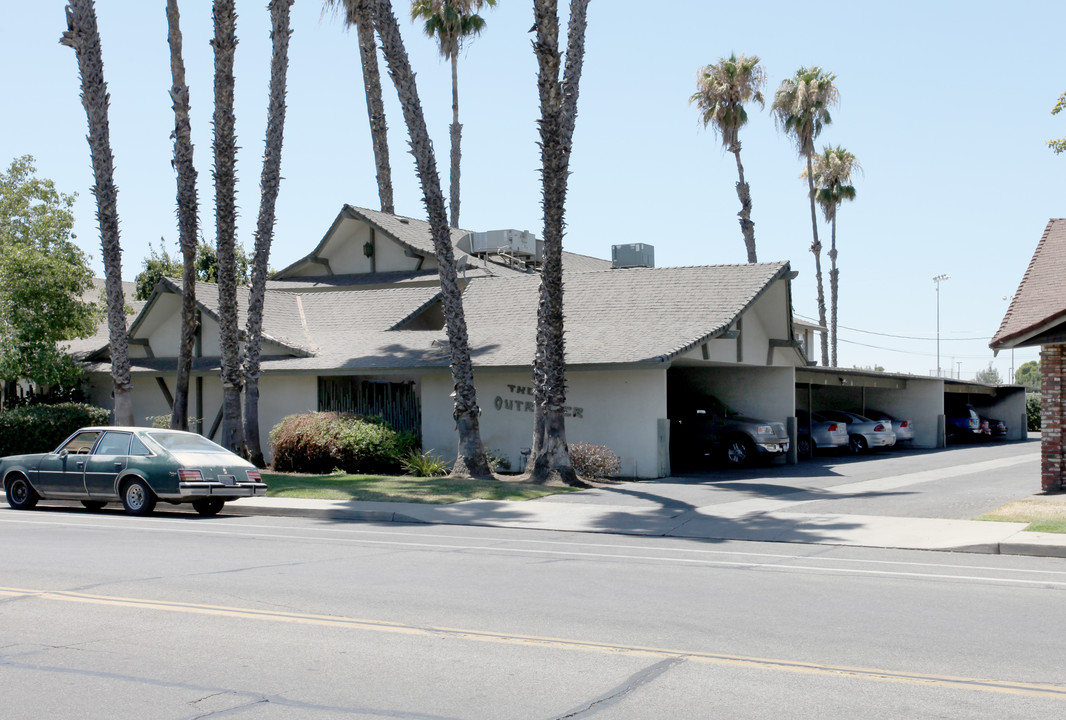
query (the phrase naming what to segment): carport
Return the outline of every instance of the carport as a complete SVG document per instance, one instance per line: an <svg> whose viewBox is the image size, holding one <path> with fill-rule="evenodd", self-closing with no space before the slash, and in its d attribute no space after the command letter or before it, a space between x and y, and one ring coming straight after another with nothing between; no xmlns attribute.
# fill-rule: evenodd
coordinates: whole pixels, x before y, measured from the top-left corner
<svg viewBox="0 0 1066 720"><path fill-rule="evenodd" d="M944 408L946 412L956 411L968 404L973 405L979 415L999 419L1006 422L1008 431L1006 440L1022 440L1027 438L1027 422L1025 402L1025 387L1020 385L991 386L959 380L944 379Z"/></svg>
<svg viewBox="0 0 1066 720"><path fill-rule="evenodd" d="M792 449L788 455L788 462L795 463L795 427L793 390L796 368L789 366L750 366L731 364L688 363L680 361L668 369L667 380L668 418L675 420L683 408L690 407L697 398L712 396L744 415L763 420L784 423L792 439Z"/></svg>
<svg viewBox="0 0 1066 720"><path fill-rule="evenodd" d="M829 368L808 367L795 370L795 402L797 408L817 411L825 409L854 410L862 414L868 409L876 409L898 418L912 421L916 432L913 447L932 448L943 447L944 380L911 375Z"/></svg>

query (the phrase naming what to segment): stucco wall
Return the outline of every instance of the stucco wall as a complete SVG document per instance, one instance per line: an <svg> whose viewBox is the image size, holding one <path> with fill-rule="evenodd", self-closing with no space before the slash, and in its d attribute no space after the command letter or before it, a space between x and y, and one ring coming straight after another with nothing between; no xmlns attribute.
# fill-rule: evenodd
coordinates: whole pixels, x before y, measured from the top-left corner
<svg viewBox="0 0 1066 720"><path fill-rule="evenodd" d="M755 367L716 366L675 368L671 373L671 394L675 399L691 394L714 396L732 408L748 416L771 421L786 422L786 419L794 415L794 398L795 376L793 367Z"/></svg>
<svg viewBox="0 0 1066 720"><path fill-rule="evenodd" d="M914 447L933 448L938 447L938 417L944 413L943 398L943 380L936 378L925 380L908 378L906 388L900 389L867 388L865 408L877 409L900 419L907 419L913 424L916 434L912 443Z"/></svg>
<svg viewBox="0 0 1066 720"><path fill-rule="evenodd" d="M568 374L568 402L570 409L566 423L567 441L607 445L622 459L622 476L647 478L658 477L659 463L658 420L666 417L666 372L661 369L625 371L594 371L569 369ZM529 372L497 372L478 370L475 380L482 412L480 426L483 441L487 450L510 461L513 470L520 470L521 451L530 447L533 421L531 377ZM452 382L449 374L423 375L422 390L423 446L436 452L450 461L454 459L458 441L452 416Z"/></svg>

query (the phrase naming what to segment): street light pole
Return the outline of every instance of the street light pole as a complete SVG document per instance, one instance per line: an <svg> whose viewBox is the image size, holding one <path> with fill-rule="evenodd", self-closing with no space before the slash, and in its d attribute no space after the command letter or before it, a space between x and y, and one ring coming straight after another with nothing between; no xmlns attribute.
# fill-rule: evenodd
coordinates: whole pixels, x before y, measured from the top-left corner
<svg viewBox="0 0 1066 720"><path fill-rule="evenodd" d="M940 283L950 278L948 274L940 274L933 278L936 289L936 311L937 333L937 378L941 377L940 348L940 310L939 295Z"/></svg>

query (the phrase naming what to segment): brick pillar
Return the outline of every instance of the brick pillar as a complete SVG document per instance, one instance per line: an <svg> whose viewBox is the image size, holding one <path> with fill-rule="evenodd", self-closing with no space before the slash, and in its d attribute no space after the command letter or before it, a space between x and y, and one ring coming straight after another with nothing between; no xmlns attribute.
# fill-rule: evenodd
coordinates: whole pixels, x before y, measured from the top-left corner
<svg viewBox="0 0 1066 720"><path fill-rule="evenodd" d="M1063 427L1066 416L1063 394L1063 380L1066 367L1066 345L1059 344L1041 346L1041 484L1043 492L1057 492L1063 489L1064 473L1064 460Z"/></svg>

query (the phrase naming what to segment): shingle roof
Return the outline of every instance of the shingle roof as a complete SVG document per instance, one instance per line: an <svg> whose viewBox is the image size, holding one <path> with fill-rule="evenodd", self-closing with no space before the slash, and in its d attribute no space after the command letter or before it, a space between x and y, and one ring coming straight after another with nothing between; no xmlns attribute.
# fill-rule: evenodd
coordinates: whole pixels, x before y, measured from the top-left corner
<svg viewBox="0 0 1066 720"><path fill-rule="evenodd" d="M109 344L109 332L106 311L99 322L93 335L87 338L76 339L62 343L68 352L78 358L83 357ZM130 306L135 312L127 317L127 328L147 302L134 299L136 295L136 284L132 282L122 282L123 290L126 305ZM102 278L92 278L93 285L82 296L82 300L86 302L95 302L106 306L106 301L102 299L106 281Z"/></svg>
<svg viewBox="0 0 1066 720"><path fill-rule="evenodd" d="M570 365L661 363L726 330L774 281L790 272L788 262L737 265L623 270L567 274L565 281L566 358ZM384 289L340 290L329 292L267 292L264 333L291 347L307 350L299 356L263 358L263 370L279 372L337 372L412 368L448 367L445 330L393 330L414 312L433 303L440 294L437 287L402 286ZM473 363L481 367L526 367L534 356L540 278L539 274L504 278L483 278L470 281L463 296ZM213 315L217 309L217 293L197 285L198 299ZM162 369L161 361L133 361L143 371ZM242 289L238 302L245 307L246 290Z"/></svg>
<svg viewBox="0 0 1066 720"><path fill-rule="evenodd" d="M1029 341L1041 332L1066 319L1066 219L1059 218L1049 221L1024 275L997 332L990 343L990 347L996 350L1039 343Z"/></svg>

